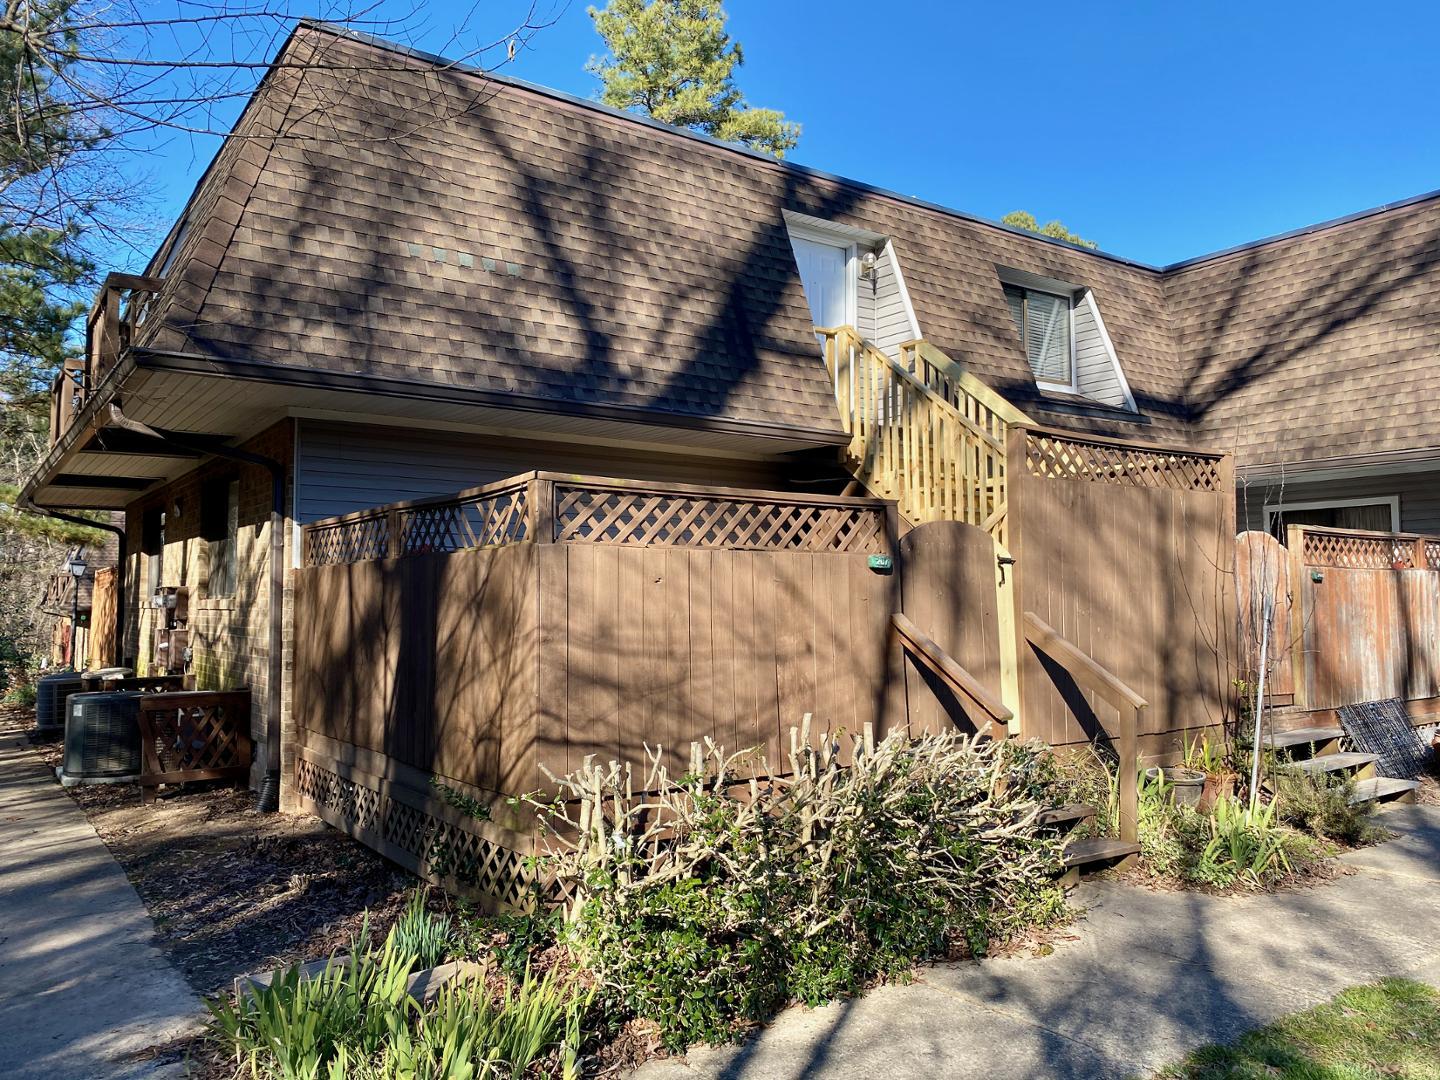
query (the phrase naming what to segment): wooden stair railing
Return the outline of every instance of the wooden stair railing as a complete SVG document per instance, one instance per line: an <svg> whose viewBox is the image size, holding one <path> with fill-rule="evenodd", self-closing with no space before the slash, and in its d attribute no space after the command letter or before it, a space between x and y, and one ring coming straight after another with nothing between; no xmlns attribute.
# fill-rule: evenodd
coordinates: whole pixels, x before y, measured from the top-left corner
<svg viewBox="0 0 1440 1080"><path fill-rule="evenodd" d="M924 343L909 343L907 354L917 366L915 372L862 339L852 327L817 328L845 430L852 437L846 454L859 480L876 495L896 500L901 514L913 524L942 520L962 521L985 529L1003 545L1006 537L1006 439L1009 426L1025 417L934 348Z"/></svg>
<svg viewBox="0 0 1440 1080"><path fill-rule="evenodd" d="M893 613L892 626L902 646L919 662L939 678L954 693L977 706L989 719L979 733L1001 736L989 729L995 724L1007 730L1014 714L999 698L990 691L902 613Z"/></svg>
<svg viewBox="0 0 1440 1080"><path fill-rule="evenodd" d="M1024 633L1027 641L1055 661L1080 687L1094 692L1117 709L1120 719L1116 743L1119 759L1118 776L1120 823L1120 840L1132 843L1138 840L1138 733L1142 714L1149 703L1115 675L1058 633L1034 613L1027 611L1024 616Z"/></svg>

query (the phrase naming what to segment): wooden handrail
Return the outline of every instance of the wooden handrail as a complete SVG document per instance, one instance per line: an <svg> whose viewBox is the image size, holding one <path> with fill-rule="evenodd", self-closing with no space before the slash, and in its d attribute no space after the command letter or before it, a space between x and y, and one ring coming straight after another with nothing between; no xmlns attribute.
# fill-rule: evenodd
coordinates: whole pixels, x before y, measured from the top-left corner
<svg viewBox="0 0 1440 1080"><path fill-rule="evenodd" d="M1002 396L965 369L932 343L921 338L903 343L900 347L902 354L913 349L921 359L986 408L993 412L1007 424L1030 425L1034 421Z"/></svg>
<svg viewBox="0 0 1440 1080"><path fill-rule="evenodd" d="M994 722L1006 725L1013 719L1013 712L972 675L902 613L893 613L892 625L903 646L940 679L954 692L972 701Z"/></svg>
<svg viewBox="0 0 1440 1080"><path fill-rule="evenodd" d="M1116 707L1120 717L1120 730L1118 740L1119 769L1120 839L1134 843L1138 837L1138 733L1142 711L1148 707L1148 701L1038 617L1033 611L1024 613L1024 632L1026 640L1061 666L1082 688L1093 691Z"/></svg>
<svg viewBox="0 0 1440 1080"><path fill-rule="evenodd" d="M864 340L851 326L818 329L844 429L852 438L846 454L854 474L874 493L896 501L900 512L911 524L949 520L990 527L991 534L1002 544L1006 542L1005 487L1007 421L948 376L927 383L924 368L917 373ZM946 357L947 371L955 367Z"/></svg>

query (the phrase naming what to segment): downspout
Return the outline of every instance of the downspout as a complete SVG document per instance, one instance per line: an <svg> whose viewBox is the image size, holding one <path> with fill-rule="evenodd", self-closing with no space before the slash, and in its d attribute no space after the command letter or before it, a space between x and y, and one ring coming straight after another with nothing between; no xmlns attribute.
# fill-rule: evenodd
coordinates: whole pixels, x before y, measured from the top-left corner
<svg viewBox="0 0 1440 1080"><path fill-rule="evenodd" d="M235 448L221 447L186 438L184 434L158 430L124 415L118 405L110 404L108 426L113 426L159 440L185 450L259 466L269 470L272 481L272 505L270 519L269 644L270 662L267 695L265 774L257 799L256 808L267 813L279 810L282 676L283 672L283 646L284 532L286 467L272 458Z"/></svg>
<svg viewBox="0 0 1440 1080"><path fill-rule="evenodd" d="M127 561L127 535L125 529L107 522L100 522L52 509L38 507L29 499L21 501L21 508L27 511L85 527L99 529L114 533L118 539L118 554L116 588L116 631L111 660L112 665L119 666L123 663L125 616L126 569Z"/></svg>

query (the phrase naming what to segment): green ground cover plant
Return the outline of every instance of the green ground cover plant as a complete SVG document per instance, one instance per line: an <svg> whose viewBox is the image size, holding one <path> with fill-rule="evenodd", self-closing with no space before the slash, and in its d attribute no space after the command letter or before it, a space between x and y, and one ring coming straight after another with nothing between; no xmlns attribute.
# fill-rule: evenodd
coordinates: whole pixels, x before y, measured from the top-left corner
<svg viewBox="0 0 1440 1080"><path fill-rule="evenodd" d="M1057 886L1062 840L1036 823L1039 810L1053 804L1054 776L1044 747L974 740L953 732L911 740L898 731L876 745L864 738L815 738L805 729L792 734L791 749L774 782L742 779L773 772L752 753L729 754L712 743L695 750L685 775L673 779L656 751L644 776L616 764L587 766L555 781L558 799L533 804L551 835L545 866L570 897L557 938L596 979L605 1014L654 1020L668 1048L728 1040L793 1000L817 1004L856 992L878 980L903 977L918 962L954 954L983 955L993 943L1063 917L1063 893Z"/></svg>
<svg viewBox="0 0 1440 1080"><path fill-rule="evenodd" d="M333 963L317 975L305 976L298 966L285 971L267 987L250 987L235 1000L225 998L211 1003L210 1038L234 1060L238 1073L260 1080L513 1080L520 1078L567 1080L578 1078L582 1020L590 998L553 972L541 977L529 971L499 991L481 981L462 980L445 985L434 999L423 1005L406 994L407 977L421 965L402 944L424 920L415 911L449 928L412 903L410 932L392 931L380 948L363 947L364 930L352 945L349 964ZM425 929L420 936L433 944L433 929Z"/></svg>
<svg viewBox="0 0 1440 1080"><path fill-rule="evenodd" d="M1234 1046L1210 1046L1193 1053L1184 1062L1157 1073L1155 1080L1420 1080L1440 1080L1440 993L1428 986L1404 979L1386 979L1374 984L1350 988L1326 1004L1246 1034Z"/></svg>

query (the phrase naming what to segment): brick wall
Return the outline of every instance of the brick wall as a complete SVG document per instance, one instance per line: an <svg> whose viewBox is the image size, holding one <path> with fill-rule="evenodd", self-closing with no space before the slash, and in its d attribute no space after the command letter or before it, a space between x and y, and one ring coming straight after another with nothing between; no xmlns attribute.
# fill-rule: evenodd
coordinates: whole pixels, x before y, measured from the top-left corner
<svg viewBox="0 0 1440 1080"><path fill-rule="evenodd" d="M192 472L131 504L125 513L128 541L126 655L135 658L137 673L150 673L153 663L153 629L163 624L163 613L148 604L154 583L149 580L148 556L142 551L142 524L145 511L161 507L166 515L161 585L189 588L189 643L194 655L188 669L195 675L198 690L248 687L252 692L252 733L256 749L252 787L263 777L271 673L269 631L271 474L265 467L217 458L208 460ZM238 521L234 594L222 597L208 595L211 544L201 537L201 493L209 484L238 479ZM293 473L293 427L287 419L242 445L242 449L277 460L286 465L286 586L284 612L288 654L291 618L288 567L292 541L288 509ZM284 759L290 759L289 666L283 655L281 737ZM288 789L293 761L281 760Z"/></svg>

